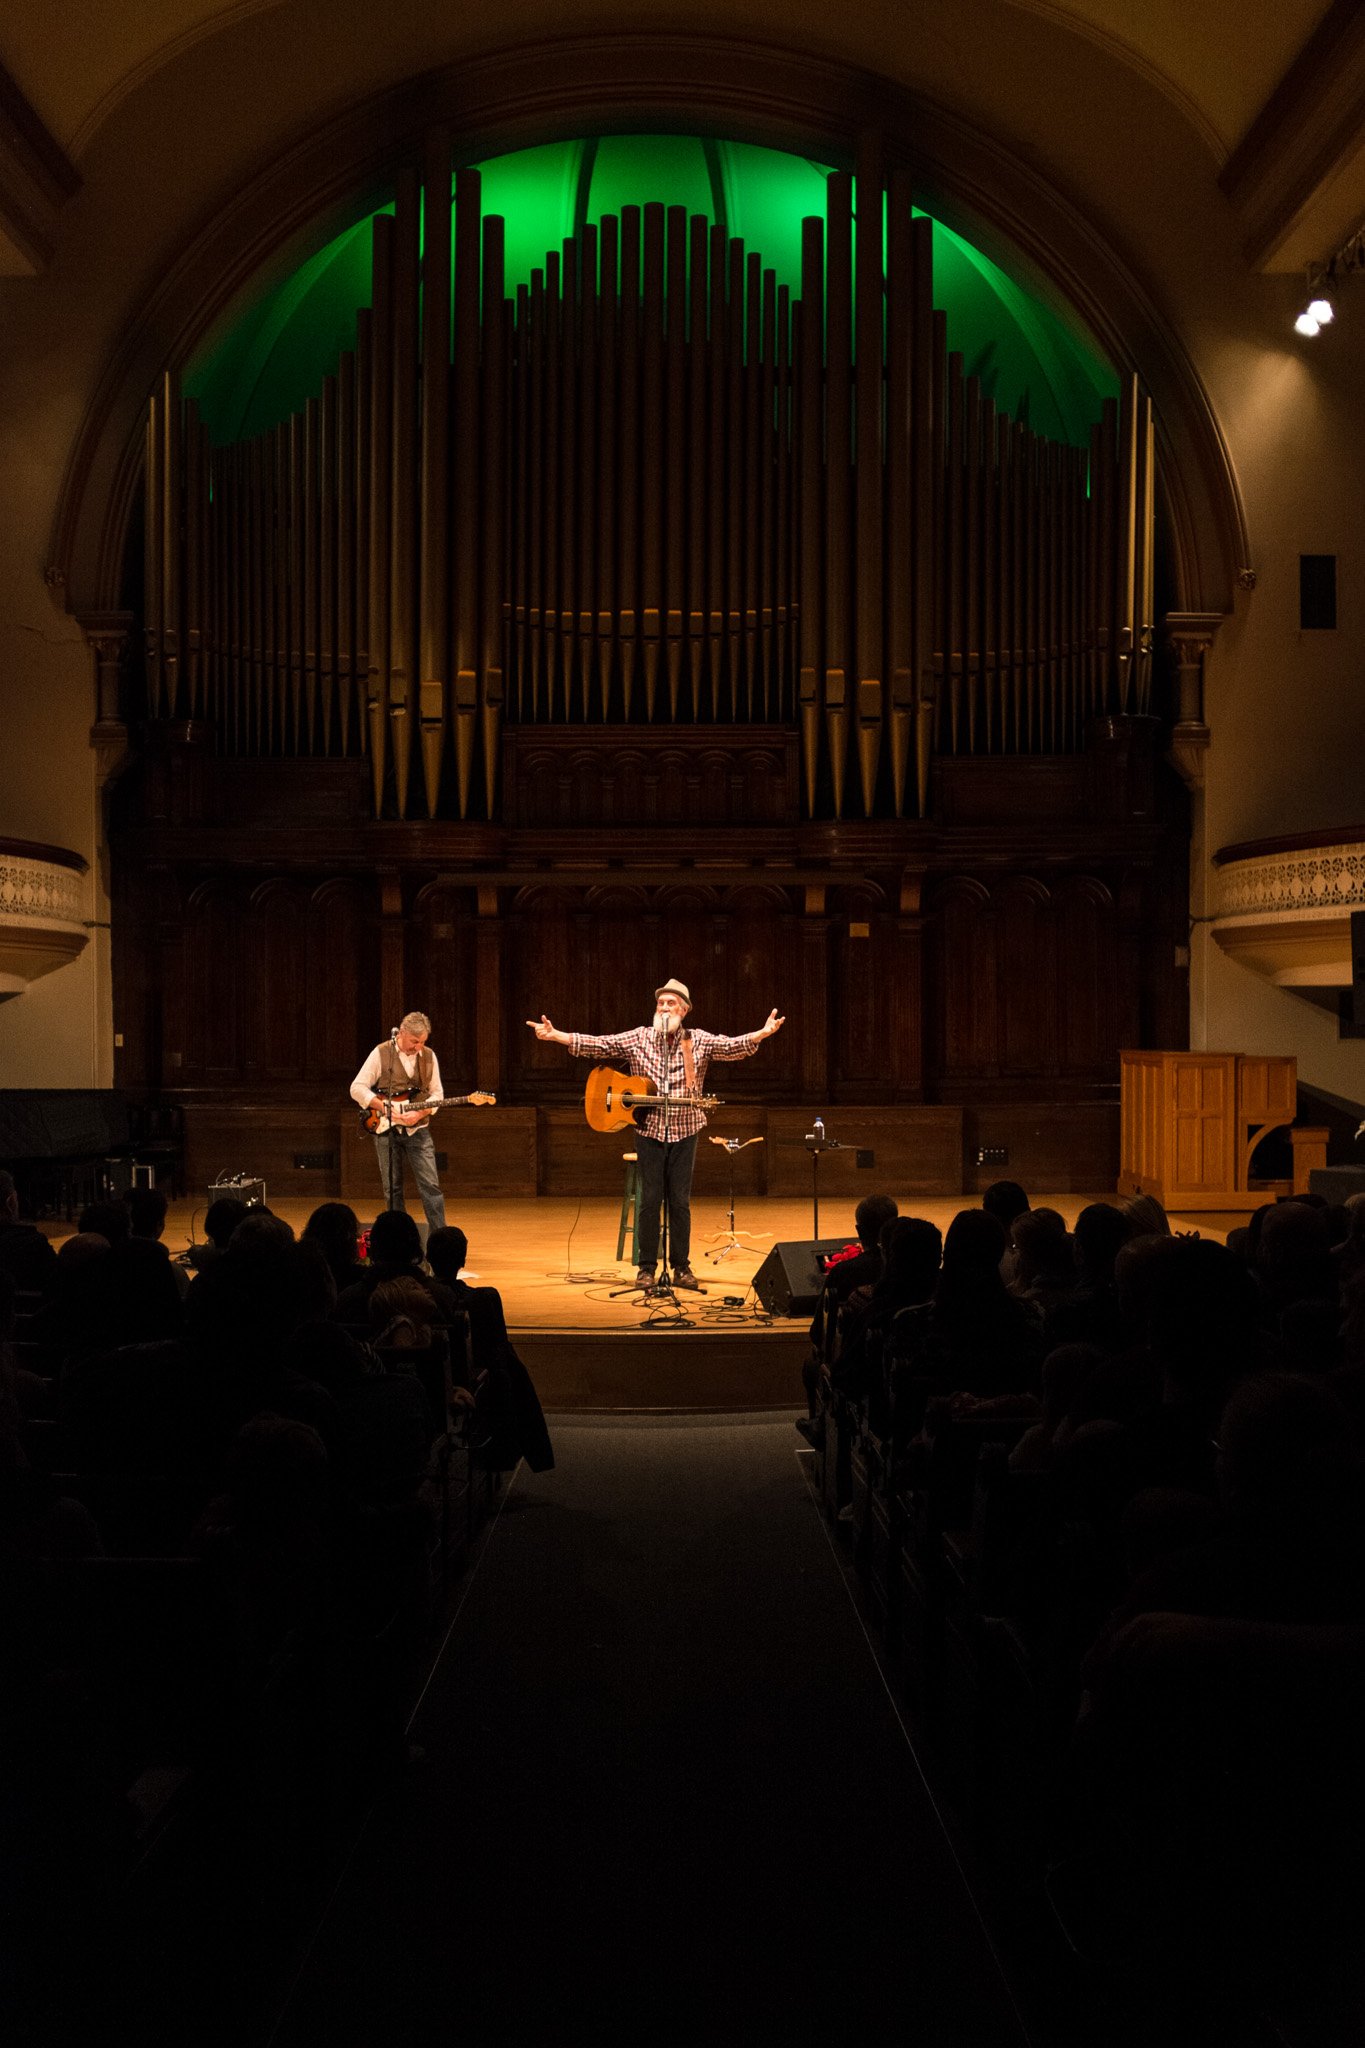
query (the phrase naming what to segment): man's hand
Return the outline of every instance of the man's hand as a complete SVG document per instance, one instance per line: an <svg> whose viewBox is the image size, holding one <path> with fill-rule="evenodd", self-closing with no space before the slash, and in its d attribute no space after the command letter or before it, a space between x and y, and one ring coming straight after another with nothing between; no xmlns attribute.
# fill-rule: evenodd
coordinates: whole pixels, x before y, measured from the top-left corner
<svg viewBox="0 0 1365 2048"><path fill-rule="evenodd" d="M397 1126L412 1127L418 1125L424 1120L424 1113L420 1110L397 1110L392 1115L391 1122Z"/></svg>
<svg viewBox="0 0 1365 2048"><path fill-rule="evenodd" d="M774 1035L784 1024L785 1018L774 1008L770 1013L764 1025L752 1035L758 1038L765 1038Z"/></svg>
<svg viewBox="0 0 1365 2048"><path fill-rule="evenodd" d="M542 1014L539 1021L531 1019L525 1020L539 1041L568 1044L571 1035L555 1028L548 1017Z"/></svg>

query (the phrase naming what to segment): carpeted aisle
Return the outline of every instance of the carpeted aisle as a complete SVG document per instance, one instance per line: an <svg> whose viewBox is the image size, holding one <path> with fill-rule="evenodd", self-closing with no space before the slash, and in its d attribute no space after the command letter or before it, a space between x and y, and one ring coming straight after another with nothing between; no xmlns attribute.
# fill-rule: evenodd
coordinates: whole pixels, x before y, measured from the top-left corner
<svg viewBox="0 0 1365 2048"><path fill-rule="evenodd" d="M558 1472L537 1479L521 1472L476 1574L414 1729L429 1758L375 1814L352 1859L275 2035L276 2048L406 2048L406 2044L741 2042L758 2030L784 2041L1007 2048L1024 2038L1009 1995L917 1773L799 1469L789 1420L733 1419L557 1422Z"/></svg>

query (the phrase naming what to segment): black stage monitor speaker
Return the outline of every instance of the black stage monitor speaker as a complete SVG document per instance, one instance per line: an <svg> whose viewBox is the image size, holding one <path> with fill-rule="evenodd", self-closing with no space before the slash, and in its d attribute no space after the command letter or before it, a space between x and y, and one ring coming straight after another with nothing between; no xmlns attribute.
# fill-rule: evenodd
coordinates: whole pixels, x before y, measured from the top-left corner
<svg viewBox="0 0 1365 2048"><path fill-rule="evenodd" d="M754 1290L762 1306L773 1316L809 1316L813 1314L823 1286L823 1261L853 1241L848 1235L817 1240L782 1242L774 1245L754 1277Z"/></svg>

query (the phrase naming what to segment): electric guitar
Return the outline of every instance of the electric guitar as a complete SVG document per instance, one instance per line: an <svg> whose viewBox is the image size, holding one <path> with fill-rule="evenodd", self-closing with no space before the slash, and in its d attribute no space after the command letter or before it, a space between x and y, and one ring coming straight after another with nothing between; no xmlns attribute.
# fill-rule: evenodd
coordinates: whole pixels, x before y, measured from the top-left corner
<svg viewBox="0 0 1365 2048"><path fill-rule="evenodd" d="M425 1128L431 1116L441 1107L464 1105L488 1106L496 1103L496 1095L483 1091L476 1091L465 1096L434 1098L426 1100L415 1106L421 1117L421 1123L408 1125L394 1122L392 1112L405 1112L408 1106L408 1097L403 1095L379 1096L358 1111L361 1129L374 1136L386 1135L392 1127L400 1134Z"/></svg>
<svg viewBox="0 0 1365 2048"><path fill-rule="evenodd" d="M636 1112L670 1106L687 1106L707 1110L718 1107L720 1098L692 1093L661 1094L653 1080L646 1076L624 1074L605 1067L596 1067L590 1072L585 1089L584 1107L586 1119L592 1129L608 1133L630 1127L636 1120Z"/></svg>

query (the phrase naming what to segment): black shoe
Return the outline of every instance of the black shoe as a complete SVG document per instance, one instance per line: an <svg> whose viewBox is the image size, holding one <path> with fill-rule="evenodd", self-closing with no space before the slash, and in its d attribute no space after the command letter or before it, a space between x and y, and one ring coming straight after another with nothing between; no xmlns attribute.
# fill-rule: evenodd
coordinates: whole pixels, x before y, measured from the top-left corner
<svg viewBox="0 0 1365 2048"><path fill-rule="evenodd" d="M637 1271L635 1279L636 1289L643 1289L647 1295L652 1295L655 1289L655 1268L642 1266Z"/></svg>
<svg viewBox="0 0 1365 2048"><path fill-rule="evenodd" d="M673 1288L689 1291L705 1291L693 1272L689 1267L676 1268L673 1274Z"/></svg>

